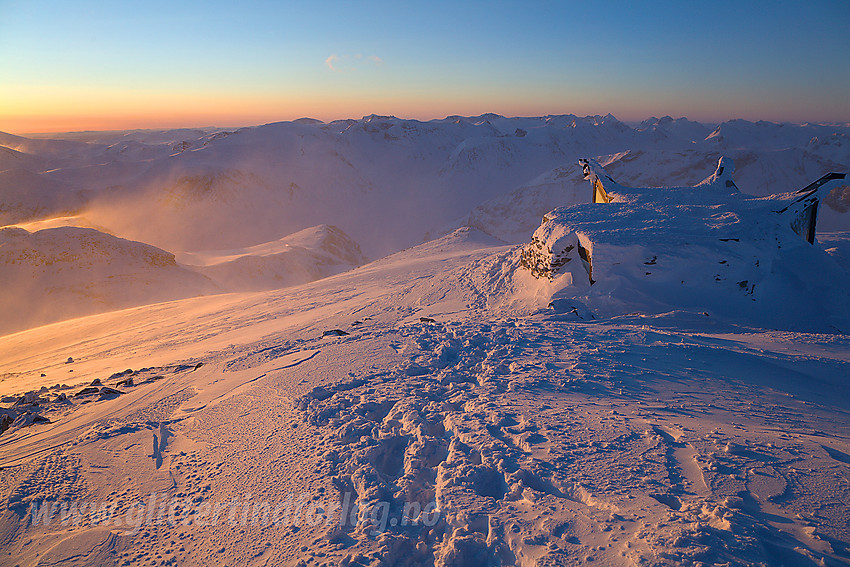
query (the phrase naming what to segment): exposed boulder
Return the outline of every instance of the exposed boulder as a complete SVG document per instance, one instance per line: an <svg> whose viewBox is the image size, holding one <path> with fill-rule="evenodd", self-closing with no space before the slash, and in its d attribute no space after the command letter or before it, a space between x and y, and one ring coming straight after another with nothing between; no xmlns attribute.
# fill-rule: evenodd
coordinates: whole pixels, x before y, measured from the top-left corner
<svg viewBox="0 0 850 567"><path fill-rule="evenodd" d="M31 391L27 392L21 396L15 401L14 406L33 405L38 405L46 400L42 399L39 395L39 392Z"/></svg>
<svg viewBox="0 0 850 567"><path fill-rule="evenodd" d="M351 334L341 329L331 329L333 330L328 330L324 331L322 336L324 337L329 336L343 336Z"/></svg>
<svg viewBox="0 0 850 567"><path fill-rule="evenodd" d="M115 397L124 393L119 390L105 386L100 389L100 394L101 398L108 397Z"/></svg>
<svg viewBox="0 0 850 567"><path fill-rule="evenodd" d="M80 391L75 394L74 393L74 397L80 397L92 395L100 393L100 388L90 386L84 388Z"/></svg>
<svg viewBox="0 0 850 567"><path fill-rule="evenodd" d="M32 412L25 412L17 417L12 424L12 427L26 427L34 424L43 423L51 423L48 418Z"/></svg>

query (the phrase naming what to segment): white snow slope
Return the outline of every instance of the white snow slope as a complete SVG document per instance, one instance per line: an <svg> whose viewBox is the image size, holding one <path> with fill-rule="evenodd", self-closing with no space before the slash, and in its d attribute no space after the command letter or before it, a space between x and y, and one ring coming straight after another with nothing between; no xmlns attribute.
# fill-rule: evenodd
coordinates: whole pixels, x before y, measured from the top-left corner
<svg viewBox="0 0 850 567"><path fill-rule="evenodd" d="M641 158L681 173L663 184L691 186L710 174L718 160L693 168L692 151L657 149L613 155L616 140L672 144L708 131L695 146L764 138L756 160L768 160L783 138L794 143L821 127L728 123L714 131L683 120L654 120L634 130L611 119L512 119L488 116L424 123L374 118L326 126L308 121L264 127L191 144L175 155L113 168L140 179L197 148L197 155L231 139L230 151L262 162L239 137L290 131L292 145L272 145L280 155L294 155L328 136L344 147L353 177L342 176L343 159L326 168L345 179L338 192L313 189L316 208L300 227L281 216L279 235L258 221L239 243L226 222L210 246L194 228L176 236L165 221L162 234L182 260L209 267L285 253L284 245L318 251L316 235L350 265L361 261L353 242L325 226L277 242L297 230L333 221L374 257L443 230L448 234L349 271L280 289L194 297L87 316L0 337L0 565L577 565L845 565L850 562L850 353L846 233L823 234L823 243L808 244L746 197L691 188L648 191L628 202L569 206L539 214L519 245L513 245L535 204L512 190L524 184L545 201L567 174L580 183L566 200L591 192L572 164L548 159L565 140L546 128L581 131L595 155L622 184ZM419 150L420 162L405 162L412 171L448 151L456 167L480 161L486 170L445 168L470 184L466 197L432 184L430 209L415 209L423 186L400 188L397 202L379 184L354 199L358 179L401 179L406 164L380 157L369 176L354 176L380 139ZM226 194L233 209L258 210L261 191L247 170L180 184L187 224L207 192ZM588 251L594 284L578 256L551 279L532 276L527 251L572 243ZM26 239L84 228L53 228L34 232L6 228L5 237ZM505 231L450 227L466 214ZM51 152L80 152L80 142L48 146ZM416 213L386 223L408 203ZM746 158L735 181L744 190ZM443 127L461 139L448 144ZM135 192L125 180L122 199Z"/></svg>
<svg viewBox="0 0 850 567"><path fill-rule="evenodd" d="M179 260L188 267L206 275L226 289L237 291L272 289L312 281L362 265L367 262L357 243L335 226L321 225L302 230L277 241L240 249L205 252L184 253L179 256Z"/></svg>
<svg viewBox="0 0 850 567"><path fill-rule="evenodd" d="M0 335L55 321L142 304L220 292L220 288L207 278L178 265L173 254L146 244L126 240L92 229L65 226L29 232L20 228L0 228L0 315Z"/></svg>

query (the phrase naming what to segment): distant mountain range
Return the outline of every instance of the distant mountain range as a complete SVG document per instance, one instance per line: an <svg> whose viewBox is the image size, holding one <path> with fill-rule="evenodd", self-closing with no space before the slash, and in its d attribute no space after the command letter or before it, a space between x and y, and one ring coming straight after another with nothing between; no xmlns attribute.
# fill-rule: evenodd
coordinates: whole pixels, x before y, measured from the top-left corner
<svg viewBox="0 0 850 567"><path fill-rule="evenodd" d="M471 226L507 243L526 242L542 215L556 207L589 201L589 190L575 161L593 156L622 184L638 186L692 185L710 175L721 154L735 159L737 184L744 193L762 195L799 189L829 171L850 171L850 124L832 125L731 121L709 126L683 118L652 118L632 127L611 116L564 115L520 118L487 114L423 122L376 115L327 123L306 119L227 131L211 129L80 133L34 139L0 133L0 228L5 248L3 261L16 263L0 275L7 291L27 286L28 302L46 308L26 310L5 306L3 332L89 312L213 292L266 289L320 278L449 233L460 226ZM821 207L819 230L850 230L850 216L839 213L850 205L850 193L832 196L832 208ZM142 268L152 278L143 290L103 283ZM99 290L84 301L68 301L65 292L82 298L82 289ZM153 266L143 259L146 253L172 259ZM66 258L80 258L80 265L67 269ZM53 300L75 307L70 310L53 306ZM97 251L80 243L97 241ZM37 266L35 257L53 259Z"/></svg>

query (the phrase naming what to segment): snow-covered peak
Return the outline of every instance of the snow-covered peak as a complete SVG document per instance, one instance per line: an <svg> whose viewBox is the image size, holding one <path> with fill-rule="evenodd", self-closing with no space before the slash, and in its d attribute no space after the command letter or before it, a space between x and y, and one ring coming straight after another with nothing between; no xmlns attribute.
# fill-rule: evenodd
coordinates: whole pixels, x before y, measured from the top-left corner
<svg viewBox="0 0 850 567"><path fill-rule="evenodd" d="M229 291L248 291L279 288L313 281L363 265L367 261L358 244L340 229L331 225L317 225L300 231L278 240L242 248L221 250L179 253L178 259L183 264L215 281L220 287Z"/></svg>
<svg viewBox="0 0 850 567"><path fill-rule="evenodd" d="M713 189L719 189L723 191L729 190L733 190L737 191L738 189L733 179L733 174L735 170L734 162L730 157L722 156L718 161L717 168L713 174L698 184L697 187L710 187Z"/></svg>
<svg viewBox="0 0 850 567"><path fill-rule="evenodd" d="M637 129L644 132L656 134L660 139L667 138L674 138L682 142L691 142L695 143L704 140L711 132L711 128L708 126L699 122L692 121L684 117L674 119L670 116L665 116L661 118L652 117L640 123Z"/></svg>
<svg viewBox="0 0 850 567"><path fill-rule="evenodd" d="M722 123L705 139L706 143L725 149L745 148L754 149L779 149L804 146L814 137L822 137L827 138L837 133L850 134L850 129L840 126L809 124L776 123L764 121L753 122L741 119L737 119Z"/></svg>
<svg viewBox="0 0 850 567"><path fill-rule="evenodd" d="M548 213L517 261L532 275L543 280L550 297L571 298L570 306L580 305L587 312L607 317L633 312L659 313L671 310L701 311L711 316L775 328L817 330L823 332L846 332L850 325L850 276L820 246L807 243L804 235L793 232L798 213L781 209L783 203L788 207L799 195L776 198L754 198L740 194L731 178L734 165L731 159L722 157L714 174L695 187L667 188L630 188L616 183L594 159L583 161L586 176L592 184L603 184L610 201L567 206Z"/></svg>

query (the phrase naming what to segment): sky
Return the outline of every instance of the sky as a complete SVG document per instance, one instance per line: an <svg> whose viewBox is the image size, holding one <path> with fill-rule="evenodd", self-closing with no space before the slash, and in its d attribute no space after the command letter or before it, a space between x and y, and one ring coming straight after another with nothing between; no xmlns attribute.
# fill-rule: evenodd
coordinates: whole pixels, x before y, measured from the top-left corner
<svg viewBox="0 0 850 567"><path fill-rule="evenodd" d="M486 1L298 2L276 1L96 1L0 0L0 131L20 133L197 126L244 126L311 116L325 121L379 114L424 120L489 112L512 116L612 114L625 122L670 114L713 123L735 118L797 122L850 122L850 0L764 1Z"/></svg>

